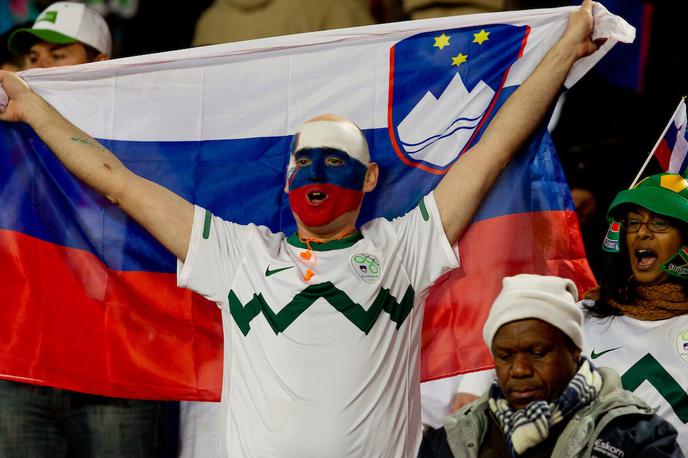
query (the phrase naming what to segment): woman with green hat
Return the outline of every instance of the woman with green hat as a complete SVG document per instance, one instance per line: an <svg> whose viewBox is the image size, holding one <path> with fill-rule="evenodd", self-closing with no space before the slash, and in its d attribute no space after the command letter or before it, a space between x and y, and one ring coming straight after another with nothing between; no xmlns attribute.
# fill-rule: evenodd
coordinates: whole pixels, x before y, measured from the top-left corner
<svg viewBox="0 0 688 458"><path fill-rule="evenodd" d="M609 208L610 227L602 248L608 252L607 264L599 286L585 294L584 307L586 313L584 350L596 365L614 368L621 376L623 386L658 409L657 414L669 421L679 432L678 442L684 452L688 451L688 326L688 181L679 174L664 173L649 177L630 189L619 193Z"/></svg>

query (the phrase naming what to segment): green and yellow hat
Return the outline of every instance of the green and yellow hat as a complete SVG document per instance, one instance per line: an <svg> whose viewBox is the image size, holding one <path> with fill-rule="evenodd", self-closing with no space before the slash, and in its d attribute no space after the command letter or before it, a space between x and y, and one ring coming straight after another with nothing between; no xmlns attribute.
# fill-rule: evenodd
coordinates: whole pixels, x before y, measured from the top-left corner
<svg viewBox="0 0 688 458"><path fill-rule="evenodd" d="M628 205L635 205L643 207L652 212L660 215L667 216L688 223L688 180L679 174L669 173L660 173L646 178L630 189L619 192L610 206L607 215L610 220L619 219L621 208Z"/></svg>

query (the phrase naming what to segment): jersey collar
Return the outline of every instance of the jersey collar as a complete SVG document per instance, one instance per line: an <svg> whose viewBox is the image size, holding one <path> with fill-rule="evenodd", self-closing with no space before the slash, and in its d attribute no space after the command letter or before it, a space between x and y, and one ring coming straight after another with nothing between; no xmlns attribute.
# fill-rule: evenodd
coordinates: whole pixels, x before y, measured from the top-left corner
<svg viewBox="0 0 688 458"><path fill-rule="evenodd" d="M355 232L341 239L321 243L313 241L310 242L311 249L315 251L328 251L347 248L352 246L357 242L363 238L363 236L360 231L356 230ZM295 232L286 239L289 244L298 248L307 249L308 247L305 243L301 241Z"/></svg>

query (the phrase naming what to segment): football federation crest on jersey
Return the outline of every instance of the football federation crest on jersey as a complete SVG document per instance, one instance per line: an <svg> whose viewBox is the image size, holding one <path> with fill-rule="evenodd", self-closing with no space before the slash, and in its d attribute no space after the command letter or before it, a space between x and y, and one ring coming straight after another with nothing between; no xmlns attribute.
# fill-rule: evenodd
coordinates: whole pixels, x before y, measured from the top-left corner
<svg viewBox="0 0 688 458"><path fill-rule="evenodd" d="M380 277L380 270L381 270L379 261L375 256L364 253L357 253L351 256L350 261L352 267L355 273L364 281L370 284L372 284L378 281Z"/></svg>
<svg viewBox="0 0 688 458"><path fill-rule="evenodd" d="M401 41L391 48L388 120L390 138L397 155L407 164L434 173L442 173L465 151L477 142L488 119L497 112L501 93L511 65L521 56L529 31L529 27L500 24L491 26L464 28L418 34Z"/></svg>
<svg viewBox="0 0 688 458"><path fill-rule="evenodd" d="M688 330L684 330L677 336L676 341L676 349L679 355L684 361L688 362Z"/></svg>

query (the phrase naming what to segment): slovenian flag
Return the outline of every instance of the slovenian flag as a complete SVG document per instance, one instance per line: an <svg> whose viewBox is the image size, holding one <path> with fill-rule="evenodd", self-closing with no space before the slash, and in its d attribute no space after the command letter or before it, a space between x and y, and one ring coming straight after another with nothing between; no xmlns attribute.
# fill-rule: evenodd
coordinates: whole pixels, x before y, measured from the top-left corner
<svg viewBox="0 0 688 458"><path fill-rule="evenodd" d="M289 234L296 228L283 190L292 134L301 122L319 113L334 113L348 117L363 129L382 174L378 189L366 197L359 224L378 216L392 218L411 210L423 195L435 187L457 157L477 142L493 116L564 31L572 7L418 21L330 31L227 44L70 67L27 71L21 76L66 117L109 147L129 168L221 216L238 223L256 223ZM67 172L27 125L0 123L0 266L0 378L130 398L218 399L221 387L222 331L217 306L175 286L176 260L135 222ZM501 176L459 244L461 267L440 280L429 296L422 345L422 377L426 380L488 367L492 362L480 336L481 324L503 276L526 271L572 277L583 291L593 285L569 192L550 138L543 128ZM632 41L634 29L596 4L596 35L610 38L597 53L577 63L565 84L572 85L618 41Z"/></svg>
<svg viewBox="0 0 688 458"><path fill-rule="evenodd" d="M688 118L686 110L685 97L680 102L670 120L664 131L660 137L653 151L663 170L685 176L688 165L688 160L686 156L688 152L688 134L686 130L686 126Z"/></svg>

